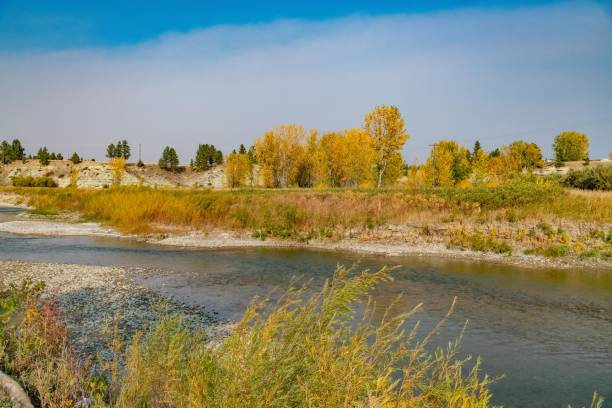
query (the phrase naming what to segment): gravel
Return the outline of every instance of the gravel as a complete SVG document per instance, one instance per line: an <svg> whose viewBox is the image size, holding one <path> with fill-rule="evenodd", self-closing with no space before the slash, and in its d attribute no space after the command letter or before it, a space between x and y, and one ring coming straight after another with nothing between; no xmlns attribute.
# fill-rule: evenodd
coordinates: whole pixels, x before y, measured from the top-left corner
<svg viewBox="0 0 612 408"><path fill-rule="evenodd" d="M16 261L0 261L0 284L19 283L27 278L37 281L45 281L46 287L43 297L57 302L76 346L83 351L89 353L105 352L110 330L117 315L120 333L124 339L129 339L139 330L145 330L165 314L181 314L187 326L203 328L212 339L219 339L227 335L231 327L231 323L221 321L212 313L200 306L187 305L174 298L166 297L152 290L139 285L133 278L140 270L115 267L86 265L39 263Z"/></svg>

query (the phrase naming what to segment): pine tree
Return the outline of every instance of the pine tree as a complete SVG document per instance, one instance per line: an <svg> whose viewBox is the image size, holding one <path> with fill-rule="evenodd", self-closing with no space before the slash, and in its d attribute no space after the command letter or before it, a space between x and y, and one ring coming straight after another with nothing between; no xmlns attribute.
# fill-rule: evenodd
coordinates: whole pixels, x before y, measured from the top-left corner
<svg viewBox="0 0 612 408"><path fill-rule="evenodd" d="M74 164L78 164L81 163L82 159L76 152L70 157L70 161Z"/></svg>
<svg viewBox="0 0 612 408"><path fill-rule="evenodd" d="M166 170L170 170L174 171L178 167L179 161L178 156L174 148L170 147L171 146L166 146L159 161L159 167Z"/></svg>
<svg viewBox="0 0 612 408"><path fill-rule="evenodd" d="M110 159L111 159L115 158L117 148L116 147L114 144L108 144L106 152L107 150L106 157Z"/></svg>
<svg viewBox="0 0 612 408"><path fill-rule="evenodd" d="M246 154L247 152L246 148L245 148L244 144L240 144L239 151L240 154Z"/></svg>
<svg viewBox="0 0 612 408"><path fill-rule="evenodd" d="M48 165L50 162L51 156L48 151L47 147L43 147L38 150L36 157L39 161L41 165Z"/></svg>
<svg viewBox="0 0 612 408"><path fill-rule="evenodd" d="M12 142L11 149L11 159L14 161L19 160L23 160L25 157L25 150L18 139L14 139Z"/></svg>

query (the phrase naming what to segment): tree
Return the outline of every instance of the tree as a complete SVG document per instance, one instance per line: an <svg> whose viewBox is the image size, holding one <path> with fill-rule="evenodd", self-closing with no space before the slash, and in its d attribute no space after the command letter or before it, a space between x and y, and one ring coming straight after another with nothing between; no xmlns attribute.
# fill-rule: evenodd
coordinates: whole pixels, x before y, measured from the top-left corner
<svg viewBox="0 0 612 408"><path fill-rule="evenodd" d="M321 162L320 179L327 185L335 187L354 187L364 184L372 183L375 177L374 167L375 153L370 136L362 129L351 129L341 132L333 132L324 134L320 141ZM397 171L389 172L389 165L385 175L390 175L392 180L395 176ZM394 163L398 160L393 157L389 163ZM389 182L385 177L382 182Z"/></svg>
<svg viewBox="0 0 612 408"><path fill-rule="evenodd" d="M433 145L429 156L424 165L425 180L433 186L450 186L454 185L456 181L455 177L463 177L463 170L456 167L462 164L462 160L458 159L459 151L459 146L455 140L441 140Z"/></svg>
<svg viewBox="0 0 612 408"><path fill-rule="evenodd" d="M398 108L394 106L387 106L384 105L376 107L369 113L365 117L365 123L364 128L366 132L370 137L376 154L375 159L377 187L382 186L384 174L394 153L399 153L409 137L404 127L404 121Z"/></svg>
<svg viewBox="0 0 612 408"><path fill-rule="evenodd" d="M70 160L73 164L77 164L81 163L82 159L75 151L70 158Z"/></svg>
<svg viewBox="0 0 612 408"><path fill-rule="evenodd" d="M227 156L225 174L227 187L234 188L245 186L251 178L251 176L253 165L246 153L233 153Z"/></svg>
<svg viewBox="0 0 612 408"><path fill-rule="evenodd" d="M125 159L121 157L111 159L113 185L120 185L122 181L123 177L125 173Z"/></svg>
<svg viewBox="0 0 612 408"><path fill-rule="evenodd" d="M253 164L257 164L257 157L256 150L254 144L253 146L252 144L248 150L247 154L249 158Z"/></svg>
<svg viewBox="0 0 612 408"><path fill-rule="evenodd" d="M110 159L117 158L122 158L127 161L131 155L131 149L126 139L122 141L118 141L116 145L111 144L107 146L107 150L106 157Z"/></svg>
<svg viewBox="0 0 612 408"><path fill-rule="evenodd" d="M304 148L302 142L306 136L306 131L302 126L292 124L288 125L282 125L270 131L265 132L263 136L255 141L258 162L261 167L261 173L265 187L284 188L297 183L297 178Z"/></svg>
<svg viewBox="0 0 612 408"><path fill-rule="evenodd" d="M246 154L247 152L246 148L245 148L244 144L240 144L239 151L240 154Z"/></svg>
<svg viewBox="0 0 612 408"><path fill-rule="evenodd" d="M11 145L5 140L0 143L0 161L2 164L6 164L11 163L12 159L12 152Z"/></svg>
<svg viewBox="0 0 612 408"><path fill-rule="evenodd" d="M171 146L166 146L159 161L159 167L166 170L170 170L175 171L179 163L178 156L174 148L170 147Z"/></svg>
<svg viewBox="0 0 612 408"><path fill-rule="evenodd" d="M106 153L106 157L110 159L112 159L116 157L116 148L114 144L109 144L107 147Z"/></svg>
<svg viewBox="0 0 612 408"><path fill-rule="evenodd" d="M196 152L195 160L193 161L192 168L199 171L207 170L216 164L219 165L223 163L223 153L219 150L216 149L214 145L204 144L200 144Z"/></svg>
<svg viewBox="0 0 612 408"><path fill-rule="evenodd" d="M507 156L507 162L509 166L511 166L514 171L519 172L526 170L530 171L536 168L541 168L543 164L541 150L537 144L533 143L528 143L522 140L519 140L512 143L506 148L504 148L504 152Z"/></svg>
<svg viewBox="0 0 612 408"><path fill-rule="evenodd" d="M45 166L49 164L51 155L49 153L47 148L43 147L38 150L36 157L39 161L41 165L45 165Z"/></svg>
<svg viewBox="0 0 612 408"><path fill-rule="evenodd" d="M25 158L25 150L18 139L14 139L12 142L11 147L11 158L13 161L20 160L24 160Z"/></svg>
<svg viewBox="0 0 612 408"><path fill-rule="evenodd" d="M491 151L490 156L491 157L499 157L501 156L501 152L499 148L495 148L495 149Z"/></svg>
<svg viewBox="0 0 612 408"><path fill-rule="evenodd" d="M555 137L553 145L553 149L555 156L555 160L561 162L582 160L588 155L589 141L588 136L576 131L565 131Z"/></svg>

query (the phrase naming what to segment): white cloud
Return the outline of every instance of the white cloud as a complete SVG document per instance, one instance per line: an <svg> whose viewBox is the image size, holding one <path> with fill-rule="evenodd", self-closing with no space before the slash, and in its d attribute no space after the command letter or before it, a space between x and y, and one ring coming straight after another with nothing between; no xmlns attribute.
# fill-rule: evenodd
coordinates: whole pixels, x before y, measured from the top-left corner
<svg viewBox="0 0 612 408"><path fill-rule="evenodd" d="M45 52L28 51L0 54L0 138L19 137L31 151L43 144L66 154L76 150L88 157L103 157L105 144L126 138L133 144L142 143L145 160L155 161L166 144L175 146L183 161L188 162L198 143L213 143L227 151L279 124L293 122L325 130L360 126L363 115L376 104L396 104L401 108L412 136L406 147L406 158L424 157L428 144L439 138L453 137L470 145L479 138L487 148L519 138L539 142L548 154L553 135L566 127L576 127L592 136L592 157L605 156L612 147L612 23L603 8L592 2L500 11L477 9L422 14L377 17L357 16L320 22L284 20L266 24L220 26L182 34L168 33L157 39L128 47Z"/></svg>

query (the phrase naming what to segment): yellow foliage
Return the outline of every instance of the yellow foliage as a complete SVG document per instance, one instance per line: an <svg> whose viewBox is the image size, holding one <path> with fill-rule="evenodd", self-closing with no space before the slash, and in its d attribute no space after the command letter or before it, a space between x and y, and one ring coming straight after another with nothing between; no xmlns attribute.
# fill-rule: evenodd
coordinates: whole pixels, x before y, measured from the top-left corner
<svg viewBox="0 0 612 408"><path fill-rule="evenodd" d="M125 160L122 158L114 158L111 160L112 174L113 184L116 185L120 185L123 177L125 173Z"/></svg>
<svg viewBox="0 0 612 408"><path fill-rule="evenodd" d="M247 154L233 153L227 156L225 170L226 186L231 188L244 187L251 179L253 169L253 165Z"/></svg>
<svg viewBox="0 0 612 408"><path fill-rule="evenodd" d="M394 106L388 106L382 105L376 107L369 113L365 117L365 123L364 128L366 132L370 137L375 153L376 183L378 188L382 185L384 180L385 174L389 169L389 165L394 161L408 139L409 136L404 126L404 121L398 108Z"/></svg>

